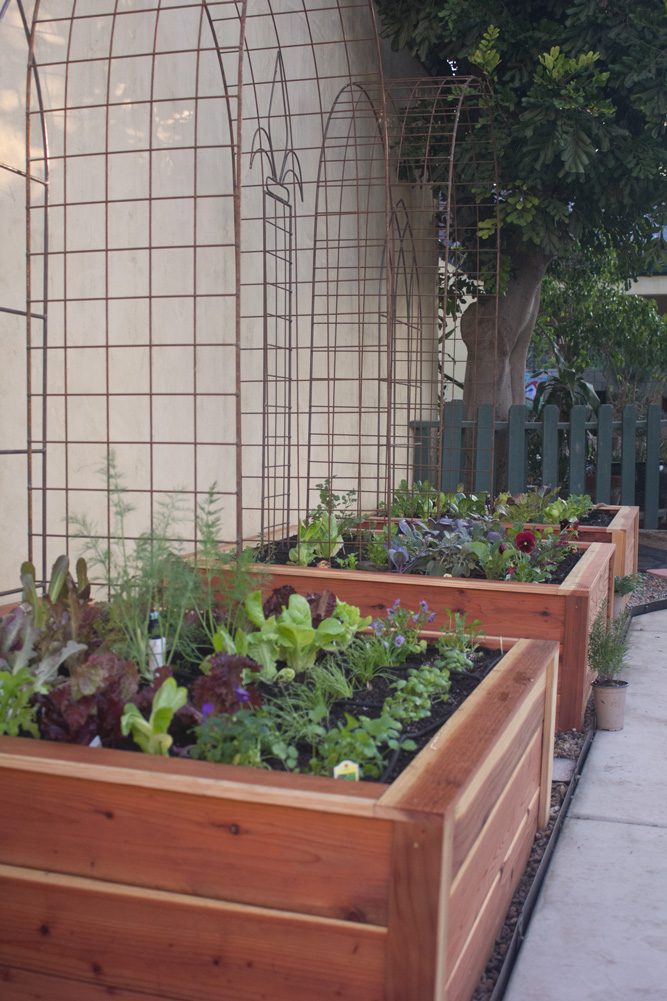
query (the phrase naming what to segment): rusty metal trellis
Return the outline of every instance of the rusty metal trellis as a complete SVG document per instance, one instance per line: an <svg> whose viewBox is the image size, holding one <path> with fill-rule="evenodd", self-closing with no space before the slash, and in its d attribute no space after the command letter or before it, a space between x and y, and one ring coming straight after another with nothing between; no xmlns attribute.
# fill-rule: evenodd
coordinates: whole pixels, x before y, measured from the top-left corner
<svg viewBox="0 0 667 1001"><path fill-rule="evenodd" d="M114 455L133 506L127 529L135 535L151 524L163 498L176 493L182 504L175 533L196 546L196 512L212 483L221 514L221 544L237 546L258 536L271 540L287 533L317 500L317 484L328 479L339 489L357 491L359 509L370 510L412 472L414 433L420 422L443 421L444 403L457 395L465 362L459 334L461 314L476 297L497 295L497 252L477 239L478 220L497 211L493 140L480 126L481 84L469 78L394 80L385 75L371 0L334 0L285 6L268 0L197 0L184 5L162 0L143 6L115 0L13 0L7 12L23 25L26 49L26 175L27 476L28 548L43 570L63 550L75 548L70 515L87 512L105 537L114 536L113 511L105 481L95 473Z"/></svg>

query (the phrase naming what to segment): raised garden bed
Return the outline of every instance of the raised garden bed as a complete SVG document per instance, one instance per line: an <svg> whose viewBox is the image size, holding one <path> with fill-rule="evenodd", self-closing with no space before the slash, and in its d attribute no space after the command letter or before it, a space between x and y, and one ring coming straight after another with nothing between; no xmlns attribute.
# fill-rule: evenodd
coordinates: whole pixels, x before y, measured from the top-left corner
<svg viewBox="0 0 667 1001"><path fill-rule="evenodd" d="M0 842L0 993L5 1001L42 997L55 1001L92 1001L112 995L125 1001L315 1001L430 1001L467 1001L479 977L529 853L535 829L548 820L558 647L553 642L520 640L392 785L353 783L7 737L0 738L0 792L3 804L3 833Z"/></svg>
<svg viewBox="0 0 667 1001"><path fill-rule="evenodd" d="M466 578L445 578L383 572L272 564L262 567L267 590L288 583L301 593L330 589L342 599L361 608L363 614L378 616L398 597L403 607L415 609L422 598L437 615L434 627L445 626L448 610L481 620L483 631L488 635L556 640L560 645L560 664L556 724L559 730L580 729L594 674L588 668L587 650L590 628L600 608L607 600L610 615L613 607L614 549L610 543L581 544L583 555L561 584L533 583Z"/></svg>
<svg viewBox="0 0 667 1001"><path fill-rule="evenodd" d="M598 511L610 512L611 518L607 525L589 524L583 519L578 525L577 536L583 542L612 543L615 547L613 570L615 576L622 576L637 572L638 565L639 521L640 508L635 506L597 505L590 514L594 514Z"/></svg>

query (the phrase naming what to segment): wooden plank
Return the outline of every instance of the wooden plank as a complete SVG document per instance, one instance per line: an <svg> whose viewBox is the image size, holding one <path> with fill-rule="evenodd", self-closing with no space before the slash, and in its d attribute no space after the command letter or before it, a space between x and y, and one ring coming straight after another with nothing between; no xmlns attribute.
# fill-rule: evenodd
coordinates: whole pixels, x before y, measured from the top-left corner
<svg viewBox="0 0 667 1001"><path fill-rule="evenodd" d="M130 752L100 748L95 749L43 741L29 741L24 738L0 737L0 767L30 771L41 770L47 774L92 779L101 783L131 785L146 789L162 789L183 794L270 804L286 805L323 812L340 813L347 815L372 816L374 803L382 792L382 784L339 783L327 778L274 772L233 765L219 765L173 758L162 758Z"/></svg>
<svg viewBox="0 0 667 1001"><path fill-rule="evenodd" d="M633 505L635 501L636 453L636 428L637 420L636 407L632 405L626 405L623 410L622 419L621 490L621 505Z"/></svg>
<svg viewBox="0 0 667 1001"><path fill-rule="evenodd" d="M0 840L0 862L211 898L375 924L386 924L392 825L373 817L360 817L289 808L289 792L285 790L285 806L247 802L242 799L222 800L170 791L109 783L0 768L0 800L3 804L3 831Z"/></svg>
<svg viewBox="0 0 667 1001"><path fill-rule="evenodd" d="M460 612L481 620L484 631L496 635L517 635L512 630L520 616L523 635L529 638L557 638L561 636L564 613L558 585L454 578L430 578L416 575L279 566L271 566L271 576L266 582L266 590L289 582L297 591L330 589L341 599L359 606L364 615L383 615L397 597L406 608L417 609L423 598L437 614L433 624L436 630L448 622L448 610Z"/></svg>
<svg viewBox="0 0 667 1001"><path fill-rule="evenodd" d="M446 992L443 996L448 1001L468 1001L492 951L494 942L503 924L516 884L528 861L533 840L533 827L529 816L525 814L523 823L519 828L502 864L496 882L492 885L465 946L450 969Z"/></svg>
<svg viewBox="0 0 667 1001"><path fill-rule="evenodd" d="M3 1001L109 1001L110 997L114 1001L164 1001L164 996L142 991L138 993L132 990L59 977L33 971L0 965L0 996ZM189 992L177 1001L189 1001L190 996Z"/></svg>
<svg viewBox="0 0 667 1001"><path fill-rule="evenodd" d="M511 406L509 410L508 431L508 489L510 493L517 493L523 491L526 486L526 434L525 430L526 414L526 407L522 404Z"/></svg>
<svg viewBox="0 0 667 1001"><path fill-rule="evenodd" d="M549 404L544 407L542 425L542 446L543 450L542 465L542 477L544 486L553 488L558 485L560 480L559 471L559 433L558 429L559 415L559 408L553 404Z"/></svg>
<svg viewBox="0 0 667 1001"><path fill-rule="evenodd" d="M436 1001L441 995L439 986L444 982L445 943L451 861L451 820L438 818L424 823L401 822L394 825L394 836L387 945L386 1001Z"/></svg>
<svg viewBox="0 0 667 1001"><path fill-rule="evenodd" d="M589 602L585 596L573 595L566 605L566 639L563 645L559 675L557 719L556 726L560 730L581 728L591 680L587 667L587 663Z"/></svg>
<svg viewBox="0 0 667 1001"><path fill-rule="evenodd" d="M610 503L611 499L612 438L613 426L613 406L609 404L603 404L598 408L597 417L596 481L595 500L599 503Z"/></svg>
<svg viewBox="0 0 667 1001"><path fill-rule="evenodd" d="M494 490L494 443L495 437L494 408L492 404L483 404L478 407L477 412L475 451L475 491L493 494Z"/></svg>
<svg viewBox="0 0 667 1001"><path fill-rule="evenodd" d="M559 664L559 657L554 654L548 664L545 682L545 700L542 736L540 787L540 796L538 808L538 827L542 830L548 826L550 818L554 747L556 720L557 695Z"/></svg>
<svg viewBox="0 0 667 1001"><path fill-rule="evenodd" d="M378 811L390 807L415 816L441 814L456 803L457 814L466 810L468 797L474 800L479 786L487 783L498 788L507 780L528 741L542 712L546 658L554 654L554 645L544 641L529 645L517 643L422 752L386 791L378 802ZM455 838L453 867L455 873L467 850L467 843L477 836L477 818L471 814L465 823L458 823ZM447 755L439 753L446 741Z"/></svg>
<svg viewBox="0 0 667 1001"><path fill-rule="evenodd" d="M580 405L574 405L571 410L570 415L569 438L569 492L576 495L583 494L586 488L585 484L586 450L586 424L587 407Z"/></svg>
<svg viewBox="0 0 667 1001"><path fill-rule="evenodd" d="M234 905L84 879L0 866L0 963L104 985L157 994L164 999L188 997L188 1001L330 1001L353 997L381 1001L386 930L375 927Z"/></svg>
<svg viewBox="0 0 667 1001"><path fill-rule="evenodd" d="M464 405L462 400L455 400L445 404L443 408L441 471L440 489L446 492L455 491L462 478L462 424L464 413Z"/></svg>
<svg viewBox="0 0 667 1001"><path fill-rule="evenodd" d="M458 870L451 886L450 895L450 917L447 947L450 965L454 965L458 956L463 950L469 935L493 885L497 880L518 830L527 823L534 833L537 828L537 821L541 756L541 733L536 731L500 794L487 810L485 823Z"/></svg>
<svg viewBox="0 0 667 1001"><path fill-rule="evenodd" d="M657 529L658 525L659 499L659 479L661 432L661 409L656 403L648 406L647 417L646 440L646 466L644 500L644 529Z"/></svg>

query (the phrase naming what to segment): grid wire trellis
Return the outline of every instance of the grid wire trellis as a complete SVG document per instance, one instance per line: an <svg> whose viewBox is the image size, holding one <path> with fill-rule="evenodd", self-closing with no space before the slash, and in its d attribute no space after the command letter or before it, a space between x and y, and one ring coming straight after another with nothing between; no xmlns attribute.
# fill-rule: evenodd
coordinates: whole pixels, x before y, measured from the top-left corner
<svg viewBox="0 0 667 1001"><path fill-rule="evenodd" d="M493 139L479 127L483 87L472 79L389 80L384 77L372 3L340 0L283 7L268 0L128 3L123 0L13 0L8 13L23 30L26 49L25 165L26 219L26 449L27 474L28 554L45 573L58 553L76 547L69 519L84 510L106 538L114 536L113 508L101 469L113 453L134 509L126 529L137 535L154 521L161 502L175 493L182 501L174 531L195 547L197 507L212 485L221 512L221 544L237 546L258 535L272 539L291 529L313 503L321 480L357 492L359 508L374 508L412 468L411 426L415 420L443 420L444 403L459 391L465 361L459 334L460 314L477 298L497 295L497 253L476 239L479 217L497 212ZM470 171L478 173L477 195L471 196Z"/></svg>

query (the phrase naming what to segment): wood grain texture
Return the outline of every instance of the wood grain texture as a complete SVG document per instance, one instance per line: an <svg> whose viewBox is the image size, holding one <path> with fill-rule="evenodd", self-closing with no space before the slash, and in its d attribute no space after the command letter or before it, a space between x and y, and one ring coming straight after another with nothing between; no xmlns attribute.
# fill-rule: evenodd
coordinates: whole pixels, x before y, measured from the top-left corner
<svg viewBox="0 0 667 1001"><path fill-rule="evenodd" d="M64 977L155 994L165 999L186 997L190 1001L334 1001L342 999L382 1001L385 931L379 928L227 904L73 877L41 873L0 865L0 963Z"/></svg>
<svg viewBox="0 0 667 1001"><path fill-rule="evenodd" d="M392 829L387 821L265 804L181 794L175 791L116 785L35 772L28 777L25 771L0 768L0 800L3 805L3 828L0 840L0 862L242 903L379 924L386 924Z"/></svg>
<svg viewBox="0 0 667 1001"><path fill-rule="evenodd" d="M440 819L421 823L397 823L394 828L394 840L392 858L392 876L387 944L386 1001L437 1001L445 979L444 970L448 913L448 890L451 874L452 819L448 817L443 823Z"/></svg>
<svg viewBox="0 0 667 1001"><path fill-rule="evenodd" d="M90 998L72 993L67 1001L95 1001L109 990L125 1001L136 1001L132 992L168 1001L453 1001L447 981L457 986L467 970L481 968L492 947L495 923L520 875L516 862L536 821L549 701L547 690L558 643L520 640L391 787L369 782L360 786L295 775L272 776L244 769L0 737L0 791L5 807L0 849L0 962L23 977L10 1001L24 1001L27 990L50 1001L65 1001L63 982L90 983ZM450 900L450 888L479 870L484 874L481 905L456 913L471 894ZM466 955L462 966L447 929L454 928ZM524 805L531 788L535 806ZM45 977L54 976L51 995Z"/></svg>
<svg viewBox="0 0 667 1001"><path fill-rule="evenodd" d="M540 798L538 810L538 829L543 830L547 828L550 819L554 750L556 722L556 698L559 667L559 659L555 654L548 662L545 681L545 700L542 739L540 778Z"/></svg>
<svg viewBox="0 0 667 1001"><path fill-rule="evenodd" d="M547 662L557 648L552 641L536 641L530 644L524 641L516 644L413 762L386 791L378 801L378 812L390 808L415 818L443 812L457 802L457 809L463 809L473 788L481 784L500 785L512 771L544 712L544 691ZM455 842L465 836L457 829ZM492 803L498 788L491 788ZM460 864L455 850L454 865ZM447 754L440 753L446 744ZM475 839L472 830L467 836Z"/></svg>
<svg viewBox="0 0 667 1001"><path fill-rule="evenodd" d="M471 929L467 941L450 966L445 995L446 1001L468 1001L485 966L498 933L503 924L515 887L525 868L532 847L534 829L532 820L534 805L522 818L522 822L518 826L513 840L499 869L497 878L491 887Z"/></svg>
<svg viewBox="0 0 667 1001"><path fill-rule="evenodd" d="M464 947L492 888L500 877L518 830L526 826L530 828L532 838L536 832L539 797L539 766L541 749L537 733L489 814L483 827L455 876L450 889L450 919L448 935L448 951L450 964L454 962Z"/></svg>
<svg viewBox="0 0 667 1001"><path fill-rule="evenodd" d="M243 799L248 802L272 803L317 811L372 816L374 803L383 790L382 784L333 783L329 778L283 773L230 765L219 765L182 759L140 755L135 752L86 747L2 736L0 740L0 768L12 768L32 772L40 769L45 773L89 780L111 785L133 785L143 789L156 789L219 799Z"/></svg>
<svg viewBox="0 0 667 1001"><path fill-rule="evenodd" d="M152 993L138 992L117 987L111 988L104 985L63 978L8 966L0 965L0 998L4 1001L111 1001L164 1001L164 996ZM184 996L177 1001L189 1001L189 996Z"/></svg>

